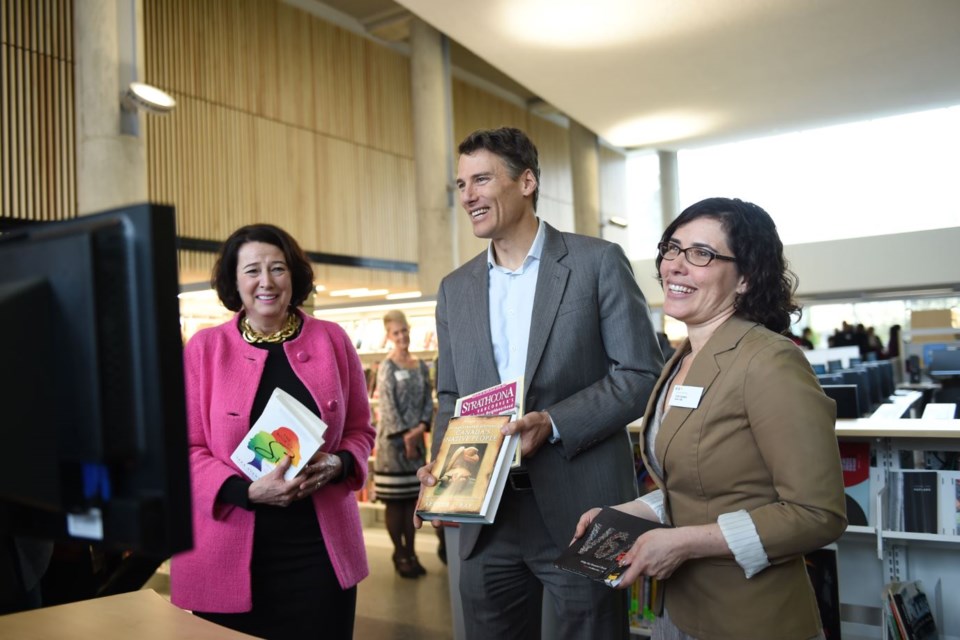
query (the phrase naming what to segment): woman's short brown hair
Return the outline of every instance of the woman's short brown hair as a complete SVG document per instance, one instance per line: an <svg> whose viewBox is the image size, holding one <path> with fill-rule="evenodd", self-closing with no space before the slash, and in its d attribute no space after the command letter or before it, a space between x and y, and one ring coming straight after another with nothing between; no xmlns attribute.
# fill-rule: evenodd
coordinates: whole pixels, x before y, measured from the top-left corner
<svg viewBox="0 0 960 640"><path fill-rule="evenodd" d="M252 242L260 242L276 246L283 252L285 261L291 273L292 287L291 307L299 307L313 291L313 270L309 259L294 238L281 228L268 224L255 224L242 227L233 232L221 246L211 277L211 285L216 291L220 300L227 309L236 312L243 307L237 284L237 271L238 253L242 245Z"/></svg>

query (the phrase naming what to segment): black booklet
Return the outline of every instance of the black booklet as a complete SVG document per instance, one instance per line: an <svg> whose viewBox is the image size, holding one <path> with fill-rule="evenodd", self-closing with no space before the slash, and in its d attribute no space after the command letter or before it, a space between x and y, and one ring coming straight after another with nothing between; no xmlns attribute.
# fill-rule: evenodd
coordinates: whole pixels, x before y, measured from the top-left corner
<svg viewBox="0 0 960 640"><path fill-rule="evenodd" d="M554 562L556 567L604 582L610 586L618 586L627 567L619 566L619 561L630 548L639 536L653 529L667 527L667 525L637 517L606 506L601 510L583 536L568 547Z"/></svg>

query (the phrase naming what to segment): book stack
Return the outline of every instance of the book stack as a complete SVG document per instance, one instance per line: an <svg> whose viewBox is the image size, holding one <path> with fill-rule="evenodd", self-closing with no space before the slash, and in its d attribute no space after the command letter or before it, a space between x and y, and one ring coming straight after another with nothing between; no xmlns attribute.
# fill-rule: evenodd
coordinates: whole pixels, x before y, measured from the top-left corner
<svg viewBox="0 0 960 640"><path fill-rule="evenodd" d="M895 582L887 585L883 594L887 637L891 640L937 640L938 636L937 627L927 599L918 581L901 583Z"/></svg>
<svg viewBox="0 0 960 640"><path fill-rule="evenodd" d="M441 520L453 522L488 524L493 523L508 476L511 463L520 438L502 434L500 429L511 420L513 416L461 416L451 418L442 440L433 468L438 484L423 490L415 513L424 520Z"/></svg>

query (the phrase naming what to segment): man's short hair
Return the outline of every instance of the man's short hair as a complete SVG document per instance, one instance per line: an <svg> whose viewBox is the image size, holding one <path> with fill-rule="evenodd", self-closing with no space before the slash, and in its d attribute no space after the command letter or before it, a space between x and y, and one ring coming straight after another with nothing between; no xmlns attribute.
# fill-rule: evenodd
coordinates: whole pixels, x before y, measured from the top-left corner
<svg viewBox="0 0 960 640"><path fill-rule="evenodd" d="M470 134L460 143L458 150L460 155L469 155L481 149L488 151L500 157L507 166L511 179L515 180L528 168L533 174L537 183L533 196L533 207L536 212L539 195L540 171L537 148L527 135L519 129L508 127L502 127L497 129L477 130Z"/></svg>

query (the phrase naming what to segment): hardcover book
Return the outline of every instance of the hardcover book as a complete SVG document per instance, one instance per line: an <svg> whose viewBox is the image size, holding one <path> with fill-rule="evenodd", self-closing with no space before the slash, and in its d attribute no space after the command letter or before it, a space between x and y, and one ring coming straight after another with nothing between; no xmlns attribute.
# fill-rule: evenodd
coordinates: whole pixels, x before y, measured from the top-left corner
<svg viewBox="0 0 960 640"><path fill-rule="evenodd" d="M914 471L902 470L903 515L904 521L903 531L921 533L937 533L937 505L938 479L936 471Z"/></svg>
<svg viewBox="0 0 960 640"><path fill-rule="evenodd" d="M461 416L452 418L443 437L433 468L438 481L433 487L424 488L417 506L417 515L426 520L441 520L454 522L488 524L493 523L507 479L519 438L502 434L501 427L514 419L512 414L500 416Z"/></svg>
<svg viewBox="0 0 960 640"><path fill-rule="evenodd" d="M584 535L572 544L554 561L554 565L561 569L603 582L609 586L615 587L621 582L623 573L627 567L620 567L619 561L641 535L651 530L669 526L634 516L610 507L605 507L597 515Z"/></svg>
<svg viewBox="0 0 960 640"><path fill-rule="evenodd" d="M455 405L454 416L477 416L512 415L511 420L516 420L523 416L524 383L522 375L519 379L510 381L458 398ZM521 460L521 450L517 446L511 466L516 467L520 466Z"/></svg>
<svg viewBox="0 0 960 640"><path fill-rule="evenodd" d="M285 455L291 457L291 465L284 475L285 481L294 478L324 443L323 436L327 426L320 418L292 396L281 389L276 387L260 416L232 453L231 460L252 480L256 480L271 472L282 460Z"/></svg>

